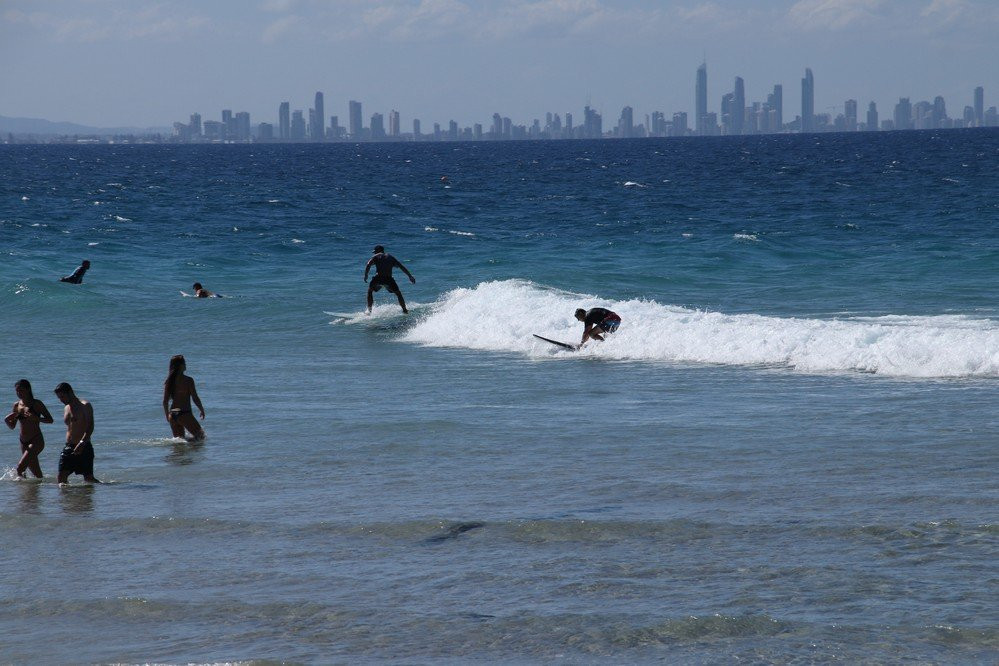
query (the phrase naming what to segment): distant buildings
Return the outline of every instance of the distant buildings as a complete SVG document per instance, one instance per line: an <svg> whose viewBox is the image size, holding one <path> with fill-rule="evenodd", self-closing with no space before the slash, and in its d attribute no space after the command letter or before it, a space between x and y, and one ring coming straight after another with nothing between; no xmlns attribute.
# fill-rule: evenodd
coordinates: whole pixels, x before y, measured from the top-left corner
<svg viewBox="0 0 999 666"><path fill-rule="evenodd" d="M999 126L999 114L994 106L984 109L984 88L980 86L973 90L973 105L965 106L961 118L948 118L944 97L912 103L908 97L900 97L890 120L880 121L875 101L869 103L865 118L859 118L857 99L844 100L843 113L834 116L815 112L815 83L812 70L806 67L801 83L801 115L787 123L784 118L783 86L776 83L763 101L748 102L744 78L736 75L732 91L721 96L719 112L708 111L707 82L707 65L705 61L696 69L695 90L695 114L690 128L687 112L667 113L657 110L638 116L632 106L624 106L615 127L605 133L601 113L587 105L583 108L582 124L575 125L572 113L548 113L528 124L518 124L499 113L494 113L489 124L476 123L463 127L451 119L444 130L439 123L433 123L433 134L423 134L420 119L412 119L412 133L403 132L401 112L394 109L388 112L387 126L382 112L372 113L368 127L364 127L361 101L349 100L347 108L347 127L340 126L338 115L329 116L326 124L324 92L317 91L307 117L302 110L291 111L289 101L279 104L277 126L265 121L251 128L249 112L222 109L220 121L203 121L199 113L191 114L188 123L174 123L172 140L180 142L323 141L431 141L542 140L741 135L799 132L904 130Z"/></svg>

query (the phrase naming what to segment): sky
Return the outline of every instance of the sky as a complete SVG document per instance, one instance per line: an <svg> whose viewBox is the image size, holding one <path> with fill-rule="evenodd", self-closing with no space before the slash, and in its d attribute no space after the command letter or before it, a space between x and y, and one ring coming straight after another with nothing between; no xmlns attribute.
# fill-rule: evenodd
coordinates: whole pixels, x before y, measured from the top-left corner
<svg viewBox="0 0 999 666"><path fill-rule="evenodd" d="M709 111L718 111L722 95L732 90L735 76L744 78L747 102L764 101L776 82L784 85L785 121L800 115L800 81L807 66L814 71L817 113L841 113L845 99L857 99L862 117L869 101L876 101L882 118L889 118L899 97L910 97L913 103L943 95L950 117L960 117L978 85L984 86L986 108L999 102L999 0L83 0L0 0L0 115L75 122L93 126L168 126L198 111L204 119L220 119L222 109L250 112L252 123L275 122L282 100L307 113L316 91L324 91L326 116L337 115L345 126L348 100L361 100L366 124L372 112L400 111L404 131L419 117L426 132L433 122L488 125L495 111L525 125L549 112L571 112L578 120L587 102L603 115L605 128L614 126L623 106L633 106L637 123L652 111L687 111L693 124L695 71L707 59Z"/></svg>

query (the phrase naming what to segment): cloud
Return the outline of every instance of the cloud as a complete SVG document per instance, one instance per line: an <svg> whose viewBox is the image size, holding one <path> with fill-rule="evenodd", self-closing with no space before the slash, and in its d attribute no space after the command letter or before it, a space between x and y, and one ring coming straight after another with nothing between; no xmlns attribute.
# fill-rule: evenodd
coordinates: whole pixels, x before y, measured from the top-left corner
<svg viewBox="0 0 999 666"><path fill-rule="evenodd" d="M821 30L825 29L838 30L853 26L862 22L869 22L878 18L880 10L884 4L883 0L798 0L788 11L787 18L795 28L807 30Z"/></svg>
<svg viewBox="0 0 999 666"><path fill-rule="evenodd" d="M263 31L261 37L261 41L266 44L272 44L282 40L282 39L302 30L305 24L299 16L295 15L287 15L273 21L266 26Z"/></svg>
<svg viewBox="0 0 999 666"><path fill-rule="evenodd" d="M11 25L21 25L44 33L56 41L69 42L95 42L113 40L127 40L148 39L164 41L173 41L207 29L212 22L207 17L199 15L178 15L160 5L152 5L138 10L127 4L126 8L109 11L99 19L38 11L26 12L18 10L8 10L2 14L3 21Z"/></svg>

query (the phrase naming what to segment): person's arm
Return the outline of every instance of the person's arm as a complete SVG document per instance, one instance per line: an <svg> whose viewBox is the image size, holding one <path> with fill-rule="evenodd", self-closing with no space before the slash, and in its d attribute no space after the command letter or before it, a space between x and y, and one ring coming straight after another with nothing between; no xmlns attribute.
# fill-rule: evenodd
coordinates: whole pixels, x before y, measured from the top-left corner
<svg viewBox="0 0 999 666"><path fill-rule="evenodd" d="M39 422L49 424L55 422L52 416L42 401L36 400L35 403L36 411L38 412Z"/></svg>
<svg viewBox="0 0 999 666"><path fill-rule="evenodd" d="M85 407L89 417L88 422L88 427L83 439L81 439L81 443L88 442L91 440L92 434L95 428L93 408L91 403L88 402Z"/></svg>
<svg viewBox="0 0 999 666"><path fill-rule="evenodd" d="M396 266L402 270L409 278L411 282L415 284L415 278L410 272L397 258L395 261Z"/></svg>
<svg viewBox="0 0 999 666"><path fill-rule="evenodd" d="M169 388L168 384L165 381L164 385L162 405L165 416L168 423L170 420L169 403L170 399Z"/></svg>
<svg viewBox="0 0 999 666"><path fill-rule="evenodd" d="M364 282L367 282L370 269L373 263L374 259L375 258L371 258L366 264L364 274Z"/></svg>
<svg viewBox="0 0 999 666"><path fill-rule="evenodd" d="M19 417L18 403L14 403L12 409L11 413L6 416L4 420L9 429L13 429L16 427Z"/></svg>
<svg viewBox="0 0 999 666"><path fill-rule="evenodd" d="M584 330L581 341L579 345L581 347L588 339L593 326L592 324L584 324Z"/></svg>
<svg viewBox="0 0 999 666"><path fill-rule="evenodd" d="M200 412L200 418L204 421L205 415L205 411L199 396L198 395L193 377L190 382L190 392L191 398L194 403L198 408Z"/></svg>

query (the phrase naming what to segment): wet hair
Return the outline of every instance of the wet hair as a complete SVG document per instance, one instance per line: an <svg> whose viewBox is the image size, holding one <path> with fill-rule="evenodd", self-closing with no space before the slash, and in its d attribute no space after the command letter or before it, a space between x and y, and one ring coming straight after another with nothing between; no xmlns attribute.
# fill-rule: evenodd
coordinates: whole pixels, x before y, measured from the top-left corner
<svg viewBox="0 0 999 666"><path fill-rule="evenodd" d="M202 287L201 283L197 282L195 283L194 283L192 288L196 290L198 290L202 289Z"/></svg>
<svg viewBox="0 0 999 666"><path fill-rule="evenodd" d="M88 266L90 265L90 261L85 259L85 260L82 261L82 264Z"/></svg>
<svg viewBox="0 0 999 666"><path fill-rule="evenodd" d="M15 383L15 389L22 388L26 390L29 396L29 397L33 397L33 393L31 385L29 380L22 378Z"/></svg>
<svg viewBox="0 0 999 666"><path fill-rule="evenodd" d="M71 385L67 382L62 382L56 386L54 390L55 393L73 393L73 389Z"/></svg>
<svg viewBox="0 0 999 666"><path fill-rule="evenodd" d="M184 356L178 354L170 358L168 375L164 383L164 387L169 398L174 396L176 385L176 379L181 373L181 368L186 362Z"/></svg>
<svg viewBox="0 0 999 666"><path fill-rule="evenodd" d="M385 251L384 247L380 245L376 245L373 249L373 253L382 253Z"/></svg>
<svg viewBox="0 0 999 666"><path fill-rule="evenodd" d="M576 309L574 314L577 318L581 316L585 317L586 313L586 310L581 308L577 308L579 309Z"/></svg>

